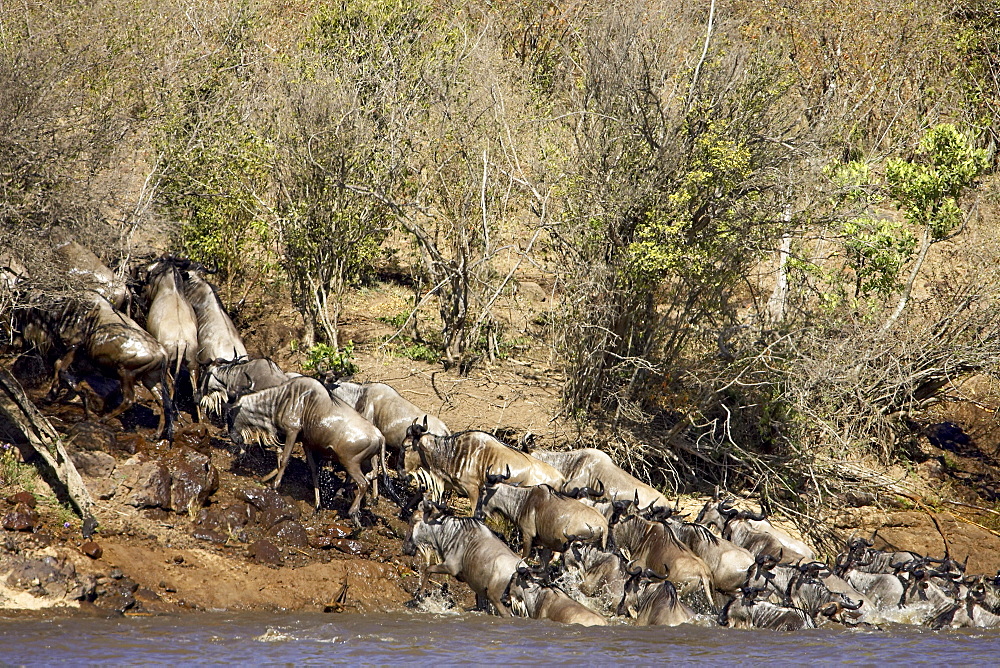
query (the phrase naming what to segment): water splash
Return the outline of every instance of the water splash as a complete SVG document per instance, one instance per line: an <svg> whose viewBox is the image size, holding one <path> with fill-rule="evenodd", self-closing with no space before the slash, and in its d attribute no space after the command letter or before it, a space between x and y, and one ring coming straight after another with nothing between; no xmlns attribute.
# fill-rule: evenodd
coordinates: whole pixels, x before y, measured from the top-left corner
<svg viewBox="0 0 1000 668"><path fill-rule="evenodd" d="M296 639L292 636L284 633L269 626L264 633L254 638L255 641L260 642L283 642Z"/></svg>
<svg viewBox="0 0 1000 668"><path fill-rule="evenodd" d="M605 616L610 622L615 616L617 611L613 609L600 598L596 596L587 596L580 590L580 586L582 579L578 571L566 569L557 579L553 580L553 584L561 588L572 598L583 605Z"/></svg>
<svg viewBox="0 0 1000 668"><path fill-rule="evenodd" d="M460 611L455 606L449 595L442 589L438 588L427 593L419 602L417 606L417 610L428 613L443 615L459 615Z"/></svg>

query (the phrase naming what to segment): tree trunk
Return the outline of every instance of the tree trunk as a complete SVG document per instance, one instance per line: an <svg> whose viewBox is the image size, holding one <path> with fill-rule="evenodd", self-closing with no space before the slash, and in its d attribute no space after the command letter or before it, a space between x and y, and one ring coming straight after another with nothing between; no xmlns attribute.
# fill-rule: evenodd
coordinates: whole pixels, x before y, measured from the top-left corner
<svg viewBox="0 0 1000 668"><path fill-rule="evenodd" d="M0 370L0 418L8 421L23 434L27 442L39 455L65 489L68 496L84 521L84 533L87 538L97 524L93 514L93 500L73 462L64 447L60 436L45 417L41 414L27 396L17 380L7 370Z"/></svg>

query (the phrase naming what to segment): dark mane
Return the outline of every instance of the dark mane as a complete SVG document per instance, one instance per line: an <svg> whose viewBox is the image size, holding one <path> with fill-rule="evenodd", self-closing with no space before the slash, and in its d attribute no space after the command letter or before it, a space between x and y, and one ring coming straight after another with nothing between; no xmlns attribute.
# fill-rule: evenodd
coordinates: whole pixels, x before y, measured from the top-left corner
<svg viewBox="0 0 1000 668"><path fill-rule="evenodd" d="M688 528L700 534L702 538L709 541L714 545L719 545L719 538L713 534L708 528L700 524L692 522L684 522L683 526Z"/></svg>

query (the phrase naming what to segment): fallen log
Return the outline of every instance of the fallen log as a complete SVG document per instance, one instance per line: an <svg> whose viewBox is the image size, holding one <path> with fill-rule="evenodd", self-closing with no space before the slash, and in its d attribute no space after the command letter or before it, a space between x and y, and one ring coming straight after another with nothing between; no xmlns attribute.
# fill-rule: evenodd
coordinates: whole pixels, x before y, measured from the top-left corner
<svg viewBox="0 0 1000 668"><path fill-rule="evenodd" d="M6 370L0 369L0 420L7 421L23 435L27 444L36 452L62 485L67 495L83 520L83 536L88 539L98 525L93 513L93 500L65 447L59 434L29 399L18 381Z"/></svg>

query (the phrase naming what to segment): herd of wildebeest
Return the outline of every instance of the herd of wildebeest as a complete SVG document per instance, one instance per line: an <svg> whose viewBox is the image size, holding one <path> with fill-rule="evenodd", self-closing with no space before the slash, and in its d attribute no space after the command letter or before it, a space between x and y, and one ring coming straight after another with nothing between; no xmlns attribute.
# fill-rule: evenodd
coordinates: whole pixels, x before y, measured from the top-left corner
<svg viewBox="0 0 1000 668"><path fill-rule="evenodd" d="M675 625L694 621L743 628L800 629L829 624L873 626L896 622L940 627L1000 627L1000 577L968 576L963 563L905 552L876 550L871 541L855 537L831 563L820 562L810 547L768 521L766 505L759 514L733 507L733 498L712 498L692 523L660 492L621 469L604 451L589 448L553 452L534 448L529 437L514 447L481 430L454 432L385 384L326 381L282 370L271 359L250 359L239 334L207 279L207 267L183 258L163 256L134 271L132 289L88 250L71 239L60 236L52 249L66 271L79 278L79 293L19 309L12 320L23 344L46 356L55 368L48 394L53 400L69 389L81 398L86 416L97 396L89 381L97 374L120 381L121 402L101 418L114 419L134 404L137 382L146 387L158 402L159 437L171 439L177 418L176 381L186 369L192 390L191 419L224 422L232 441L242 450L251 444L281 447L275 471L264 478L279 487L294 445L300 442L311 470L317 510L321 504L316 465L328 459L340 464L357 487L348 515L360 524L362 499L381 484L411 523L402 550L423 557L418 597L426 590L428 574L448 574L468 583L482 609L568 623L603 626L611 616L629 617L638 625ZM8 256L0 274L7 288L29 285L25 268ZM446 502L454 492L469 499L472 516L458 516ZM493 516L505 519L510 536L492 530L486 521ZM144 328L125 313L127 301L145 323ZM395 459L396 482L390 479L389 461ZM405 502L394 487L410 491ZM519 536L520 554L510 549Z"/></svg>

